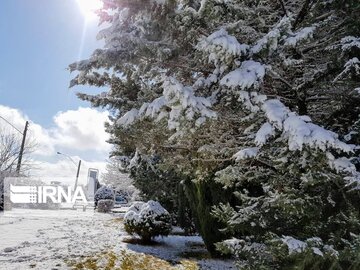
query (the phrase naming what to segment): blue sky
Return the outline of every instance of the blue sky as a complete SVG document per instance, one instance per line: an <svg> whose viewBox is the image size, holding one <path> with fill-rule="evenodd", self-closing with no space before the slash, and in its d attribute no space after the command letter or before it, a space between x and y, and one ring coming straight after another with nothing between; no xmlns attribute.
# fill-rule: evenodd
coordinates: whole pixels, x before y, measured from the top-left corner
<svg viewBox="0 0 360 270"><path fill-rule="evenodd" d="M69 109L75 109L79 106L88 106L88 104L77 99L73 89L69 90L68 86L71 76L66 68L71 63L79 59L87 58L96 47L100 45L96 40L97 26L96 21L86 24L83 16L75 0L0 0L0 34L1 38L0 63L0 104L20 109L34 121L48 128L51 124L53 116L59 111L65 111ZM85 28L84 45L81 53L82 35Z"/></svg>
<svg viewBox="0 0 360 270"><path fill-rule="evenodd" d="M98 31L97 20L93 20L87 23L80 9L76 0L0 0L0 34L1 38L0 55L0 116L5 117L17 127L22 130L25 120L30 120L29 136L33 137L39 145L37 151L33 157L45 171L51 168L52 174L56 172L73 175L74 171L73 164L63 157L56 155L57 150L66 153L76 159L82 159L84 168L82 171L84 178L88 167L104 168L110 147L105 141L108 137L103 126L108 116L107 112L89 108L89 104L78 99L75 94L75 89L67 89L72 76L67 69L68 65L75 61L88 58L95 49L102 46L102 42L96 41L96 35ZM96 93L100 90L81 88L88 93ZM10 128L4 121L0 121L0 128Z"/></svg>

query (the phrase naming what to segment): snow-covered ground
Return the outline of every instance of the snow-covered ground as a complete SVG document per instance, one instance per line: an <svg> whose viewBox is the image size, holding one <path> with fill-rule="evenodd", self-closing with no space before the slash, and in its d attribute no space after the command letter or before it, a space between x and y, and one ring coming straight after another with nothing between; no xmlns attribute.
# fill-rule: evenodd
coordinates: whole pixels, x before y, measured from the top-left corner
<svg viewBox="0 0 360 270"><path fill-rule="evenodd" d="M76 262L100 254L111 252L121 258L124 250L129 253L144 253L175 264L184 259L188 259L196 262L200 269L235 269L230 261L226 261L207 259L194 259L188 254L206 253L201 238L196 236L188 237L174 235L157 239L158 244L151 246L124 243L122 239L130 237L124 232L119 214L100 214L89 209L85 212L78 210L40 210L17 209L0 214L0 269L12 270L35 269L71 269L68 262Z"/></svg>
<svg viewBox="0 0 360 270"><path fill-rule="evenodd" d="M109 215L102 215L89 210L85 212L78 210L62 210L56 211L18 209L6 212L0 218L0 269L51 269L55 268L60 269L67 269L64 261L81 256L87 256L97 252L106 250L115 246L118 238L121 233L120 226L121 225L110 221L115 218Z"/></svg>

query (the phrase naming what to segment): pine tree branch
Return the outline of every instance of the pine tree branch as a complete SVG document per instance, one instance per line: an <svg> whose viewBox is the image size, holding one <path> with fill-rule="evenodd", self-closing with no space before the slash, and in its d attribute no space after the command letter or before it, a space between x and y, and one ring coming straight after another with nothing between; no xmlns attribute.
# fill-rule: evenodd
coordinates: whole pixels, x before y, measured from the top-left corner
<svg viewBox="0 0 360 270"><path fill-rule="evenodd" d="M284 83L288 88L292 89L293 87L288 81L281 77L275 72L270 70L270 73L273 75L270 75L271 78L277 80L278 80Z"/></svg>
<svg viewBox="0 0 360 270"><path fill-rule="evenodd" d="M292 28L294 31L298 25L303 21L308 13L309 9L310 9L312 4L313 4L313 0L306 0L299 13L296 18Z"/></svg>
<svg viewBox="0 0 360 270"><path fill-rule="evenodd" d="M288 12L287 11L284 3L283 0L278 0L281 6L284 13L284 15L288 16Z"/></svg>
<svg viewBox="0 0 360 270"><path fill-rule="evenodd" d="M259 159L257 159L253 160L257 163L258 163L263 166L268 168L276 172L277 172L277 169L268 163Z"/></svg>
<svg viewBox="0 0 360 270"><path fill-rule="evenodd" d="M232 158L217 159L213 158L215 159L208 159L194 158L196 159L192 159L192 161L210 162L222 162L231 161L234 159Z"/></svg>
<svg viewBox="0 0 360 270"><path fill-rule="evenodd" d="M181 150L192 151L191 149L185 146L177 145L162 145L159 147L166 149L170 149Z"/></svg>

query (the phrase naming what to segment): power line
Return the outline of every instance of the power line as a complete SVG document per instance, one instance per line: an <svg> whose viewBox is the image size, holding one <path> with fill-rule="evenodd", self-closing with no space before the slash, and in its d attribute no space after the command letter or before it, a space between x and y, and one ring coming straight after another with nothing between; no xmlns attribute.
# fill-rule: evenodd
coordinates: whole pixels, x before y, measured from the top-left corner
<svg viewBox="0 0 360 270"><path fill-rule="evenodd" d="M10 125L21 134L23 135L23 132L21 131L12 124L7 120L3 117L1 115L0 118L2 119Z"/></svg>

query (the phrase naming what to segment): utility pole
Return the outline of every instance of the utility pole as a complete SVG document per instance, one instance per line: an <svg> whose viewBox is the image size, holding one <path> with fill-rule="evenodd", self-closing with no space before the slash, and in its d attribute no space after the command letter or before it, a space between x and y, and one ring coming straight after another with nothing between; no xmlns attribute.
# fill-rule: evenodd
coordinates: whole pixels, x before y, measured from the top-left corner
<svg viewBox="0 0 360 270"><path fill-rule="evenodd" d="M18 160L17 167L16 171L18 172L16 173L20 173L21 164L24 150L26 139L27 132L29 123L27 120L26 122L23 134L22 142L19 155Z"/></svg>

